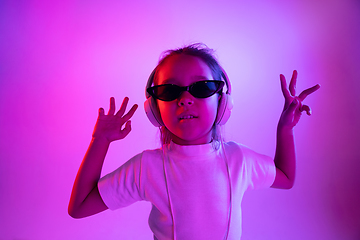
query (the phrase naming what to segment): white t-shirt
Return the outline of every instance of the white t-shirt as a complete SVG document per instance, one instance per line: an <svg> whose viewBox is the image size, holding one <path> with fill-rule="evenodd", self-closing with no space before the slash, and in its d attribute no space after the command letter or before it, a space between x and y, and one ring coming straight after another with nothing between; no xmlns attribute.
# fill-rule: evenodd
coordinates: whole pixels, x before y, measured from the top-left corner
<svg viewBox="0 0 360 240"><path fill-rule="evenodd" d="M227 234L229 239L240 239L241 233L241 203L244 192L249 189L253 189L270 187L275 177L275 166L272 158L257 153L242 145L232 142L224 143L225 151L224 156L221 144L218 149L213 149L213 144L182 146L172 142L161 149L147 150L135 156L116 170L100 179L98 185L101 197L106 205L112 210L129 205L137 201L145 200L153 203L149 218L149 225L156 239L186 239L224 239Z"/></svg>

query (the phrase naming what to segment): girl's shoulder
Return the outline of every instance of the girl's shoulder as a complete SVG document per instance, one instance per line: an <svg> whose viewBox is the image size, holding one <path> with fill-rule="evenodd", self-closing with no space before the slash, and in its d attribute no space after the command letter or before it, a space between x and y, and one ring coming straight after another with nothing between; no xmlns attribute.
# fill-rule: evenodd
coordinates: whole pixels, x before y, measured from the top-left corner
<svg viewBox="0 0 360 240"><path fill-rule="evenodd" d="M138 157L142 163L148 165L148 164L153 165L155 165L162 164L163 158L163 150L160 148L156 148L158 149L149 149L145 150L138 154Z"/></svg>
<svg viewBox="0 0 360 240"><path fill-rule="evenodd" d="M136 154L123 164L124 166L129 165L136 165L139 167L142 165L146 164L149 162L157 162L157 160L163 161L162 160L162 150L160 149L151 149L149 150L145 150Z"/></svg>
<svg viewBox="0 0 360 240"><path fill-rule="evenodd" d="M163 151L162 150L161 148L158 148L154 149L147 149L141 152L141 154L151 156L156 156L161 155Z"/></svg>
<svg viewBox="0 0 360 240"><path fill-rule="evenodd" d="M230 141L228 142L224 142L224 146L226 151L235 151L239 152L240 150L240 152L248 149L250 150L250 148L249 148L243 144L238 143L234 141Z"/></svg>
<svg viewBox="0 0 360 240"><path fill-rule="evenodd" d="M230 142L224 142L224 146L226 154L237 158L246 159L254 159L263 158L265 155L258 153L247 146L243 144L232 141L228 141Z"/></svg>

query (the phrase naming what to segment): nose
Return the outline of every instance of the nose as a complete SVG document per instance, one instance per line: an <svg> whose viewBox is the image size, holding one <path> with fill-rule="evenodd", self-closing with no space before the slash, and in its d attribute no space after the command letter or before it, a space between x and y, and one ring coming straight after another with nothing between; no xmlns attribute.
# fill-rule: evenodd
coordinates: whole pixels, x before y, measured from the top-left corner
<svg viewBox="0 0 360 240"><path fill-rule="evenodd" d="M188 106L193 104L194 102L193 97L188 91L184 91L180 96L178 100L178 105L181 106Z"/></svg>

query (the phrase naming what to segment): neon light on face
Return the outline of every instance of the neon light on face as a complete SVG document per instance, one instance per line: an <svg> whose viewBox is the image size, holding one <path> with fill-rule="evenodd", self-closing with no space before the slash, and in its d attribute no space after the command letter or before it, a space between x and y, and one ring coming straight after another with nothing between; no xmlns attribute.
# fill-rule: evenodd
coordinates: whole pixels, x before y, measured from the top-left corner
<svg viewBox="0 0 360 240"><path fill-rule="evenodd" d="M207 98L197 98L193 96L185 90L180 96L180 97L172 101L157 101L161 116L164 123L172 135L172 140L176 143L183 145L198 144L203 144L211 142L211 131L216 117L219 95L215 94ZM208 80L213 78L210 68L200 59L195 57L182 54L180 55L172 56L163 63L157 73L157 84L175 84L181 86L188 86L196 82L204 80Z"/></svg>

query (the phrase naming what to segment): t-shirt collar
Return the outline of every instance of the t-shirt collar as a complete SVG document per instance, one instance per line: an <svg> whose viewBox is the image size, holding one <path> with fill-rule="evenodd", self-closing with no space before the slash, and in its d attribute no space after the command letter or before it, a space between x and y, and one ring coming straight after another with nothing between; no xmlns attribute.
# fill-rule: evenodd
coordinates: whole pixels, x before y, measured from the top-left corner
<svg viewBox="0 0 360 240"><path fill-rule="evenodd" d="M170 152L189 157L203 156L205 155L214 153L215 150L212 143L196 145L179 145L171 141L170 144L169 148Z"/></svg>

